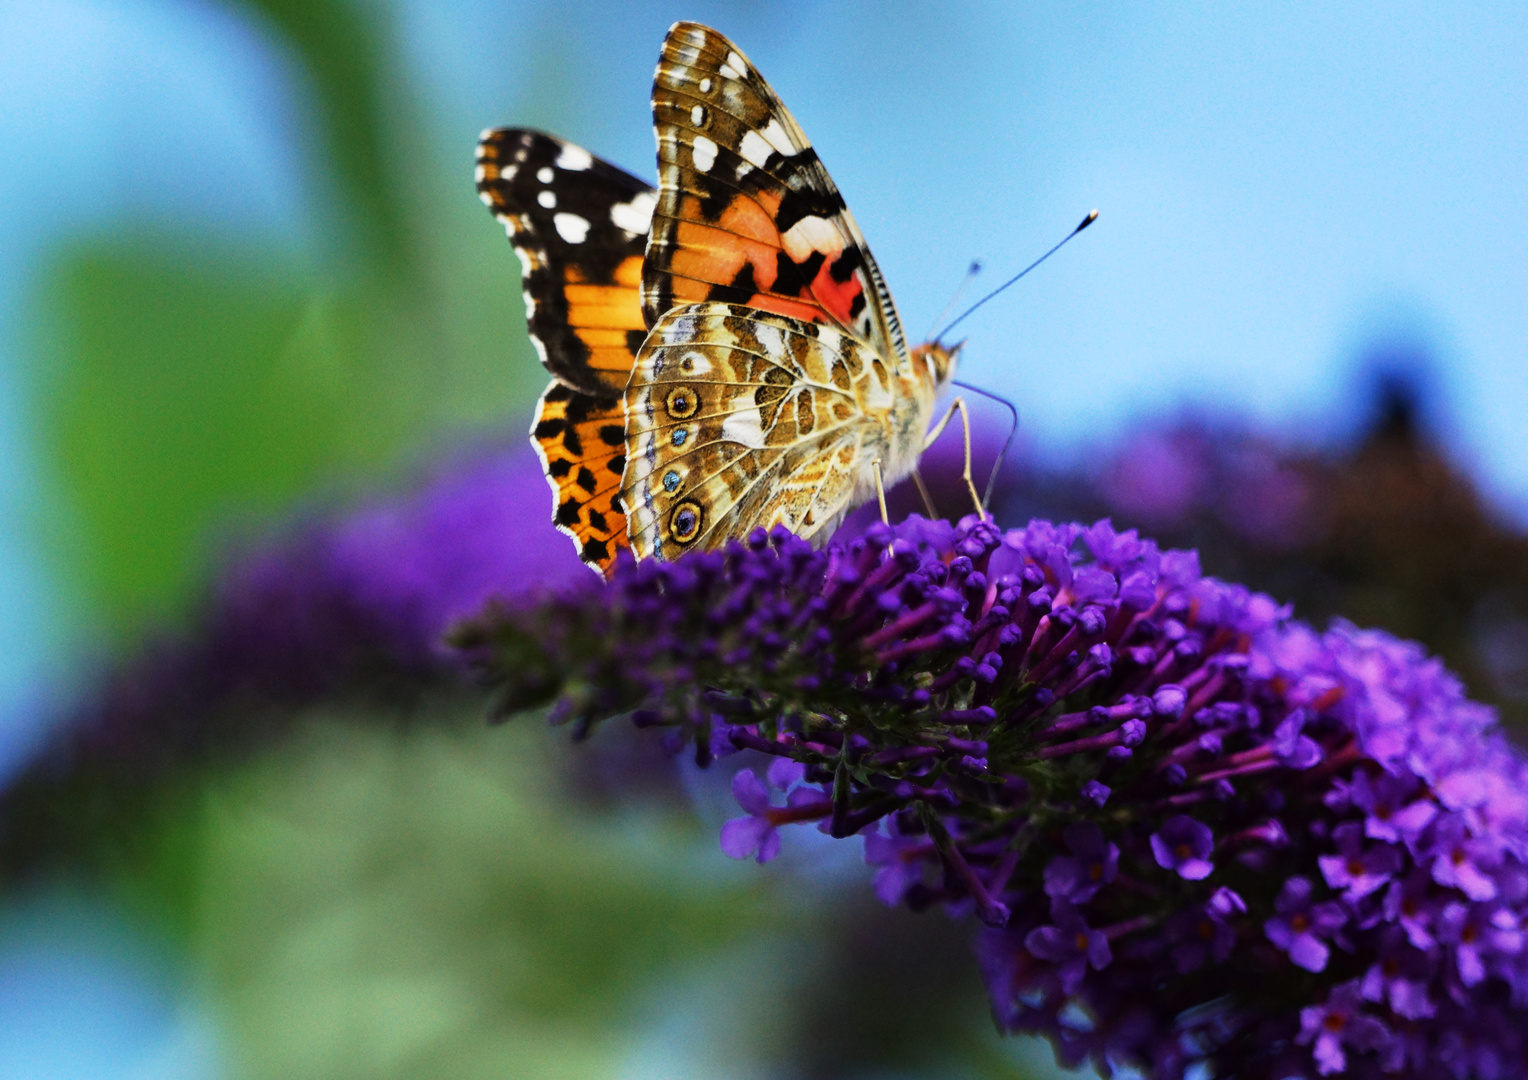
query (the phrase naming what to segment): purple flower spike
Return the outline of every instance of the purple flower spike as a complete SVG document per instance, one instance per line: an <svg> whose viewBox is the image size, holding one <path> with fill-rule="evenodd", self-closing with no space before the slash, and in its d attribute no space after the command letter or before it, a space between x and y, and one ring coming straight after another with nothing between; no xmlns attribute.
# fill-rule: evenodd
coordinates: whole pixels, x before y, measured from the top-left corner
<svg viewBox="0 0 1528 1080"><path fill-rule="evenodd" d="M503 606L459 631L456 638L514 708L559 702L557 715L587 726L626 713L704 751L722 730L728 747L770 756L769 781L789 798L773 806L768 785L747 771L735 783L746 815L724 828L727 854L766 859L778 851L780 825L813 821L835 838L862 834L881 900L982 918L978 957L1000 1027L1049 1036L1064 1061L1159 1079L1336 1075L1461 1080L1517 1076L1528 1042L1528 765L1450 674L1414 646L1340 623L1319 635L1271 599L1203 576L1197 558L1110 527L1037 523L1002 534L972 517L955 526L915 519L821 551L782 531L666 564L622 562L611 582L538 607Z"/></svg>
<svg viewBox="0 0 1528 1080"><path fill-rule="evenodd" d="M1213 864L1209 858L1214 849L1214 835L1208 827L1186 815L1177 815L1167 821L1160 832L1151 835L1150 844L1157 864L1167 870L1174 871L1185 880L1198 881L1207 877L1213 872Z"/></svg>

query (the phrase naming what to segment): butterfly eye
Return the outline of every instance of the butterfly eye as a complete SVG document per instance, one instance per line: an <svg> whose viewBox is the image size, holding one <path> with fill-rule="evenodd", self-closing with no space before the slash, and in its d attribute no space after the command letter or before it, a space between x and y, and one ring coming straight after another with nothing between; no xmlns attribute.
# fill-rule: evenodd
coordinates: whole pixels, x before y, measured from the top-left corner
<svg viewBox="0 0 1528 1080"><path fill-rule="evenodd" d="M699 534L703 519L703 511L699 504L689 499L676 506L670 517L670 536L676 543L685 544L692 542Z"/></svg>
<svg viewBox="0 0 1528 1080"><path fill-rule="evenodd" d="M680 386L670 391L666 399L666 407L670 417L681 420L691 417L698 410L698 396L690 387Z"/></svg>

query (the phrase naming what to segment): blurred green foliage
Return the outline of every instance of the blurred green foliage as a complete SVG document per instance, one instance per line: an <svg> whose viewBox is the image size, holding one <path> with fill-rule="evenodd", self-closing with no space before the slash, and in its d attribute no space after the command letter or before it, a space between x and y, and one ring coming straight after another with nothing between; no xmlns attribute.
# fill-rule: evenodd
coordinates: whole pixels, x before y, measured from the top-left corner
<svg viewBox="0 0 1528 1080"><path fill-rule="evenodd" d="M38 388L43 458L55 495L44 529L83 626L119 642L180 613L210 568L209 531L235 521L247 529L303 493L377 483L440 443L473 431L515 429L540 383L523 329L516 261L473 193L471 134L436 150L440 132L430 130L380 11L324 0L284 3L251 4L253 17L299 65L308 172L300 186L317 215L300 251L282 247L273 237L227 235L181 222L141 221L73 240L53 254L39 297L50 333Z"/></svg>
<svg viewBox="0 0 1528 1080"><path fill-rule="evenodd" d="M557 791L555 757L568 751L534 725L487 731L472 713L469 728L386 731L365 719L317 718L291 745L206 793L199 812L203 833L193 953L215 990L231 1039L236 1075L252 1077L602 1077L616 1074L631 1050L644 999L676 1003L697 960L811 926L812 912L770 893L770 878L710 858L710 843L672 817L637 813L619 827L570 803Z"/></svg>

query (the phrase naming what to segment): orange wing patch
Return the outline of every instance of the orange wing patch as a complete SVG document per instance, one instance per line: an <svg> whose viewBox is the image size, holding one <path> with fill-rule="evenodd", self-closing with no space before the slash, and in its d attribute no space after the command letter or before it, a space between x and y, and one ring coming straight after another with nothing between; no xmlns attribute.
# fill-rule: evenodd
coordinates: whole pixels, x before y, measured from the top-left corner
<svg viewBox="0 0 1528 1080"><path fill-rule="evenodd" d="M624 411L620 398L599 399L552 381L540 399L531 436L554 494L554 524L575 541L581 558L608 576L613 567L617 550L629 547L626 519L619 496L626 461Z"/></svg>
<svg viewBox="0 0 1528 1080"><path fill-rule="evenodd" d="M595 372L611 373L600 377L607 385L624 384L646 333L639 291L643 257L633 254L617 265L607 283L592 282L581 265L570 263L564 267L562 292L566 307L566 323L573 334L587 349L583 363Z"/></svg>

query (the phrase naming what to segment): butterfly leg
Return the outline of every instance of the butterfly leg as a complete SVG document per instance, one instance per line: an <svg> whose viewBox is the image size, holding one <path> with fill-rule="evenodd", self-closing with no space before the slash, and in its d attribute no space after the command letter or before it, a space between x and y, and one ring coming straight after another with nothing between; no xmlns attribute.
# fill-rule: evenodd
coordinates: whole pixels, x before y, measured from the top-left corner
<svg viewBox="0 0 1528 1080"><path fill-rule="evenodd" d="M889 526L889 517L885 497L881 463L881 459L877 458L871 462L875 479L877 496L882 524ZM893 551L892 546L888 544L886 554L888 558L892 557Z"/></svg>
<svg viewBox="0 0 1528 1080"><path fill-rule="evenodd" d="M884 490L881 460L877 457L871 464L875 479L877 496L882 524L890 525Z"/></svg>
<svg viewBox="0 0 1528 1080"><path fill-rule="evenodd" d="M920 471L914 466L911 475L919 494L928 518L932 520L939 517L929 491Z"/></svg>
<svg viewBox="0 0 1528 1080"><path fill-rule="evenodd" d="M964 442L964 464L962 477L968 489L979 517L985 519L987 515L981 498L975 488L972 473L972 459L969 414L964 398L956 397L945 414L925 438L923 447L925 451L935 442L958 410L961 418Z"/></svg>

